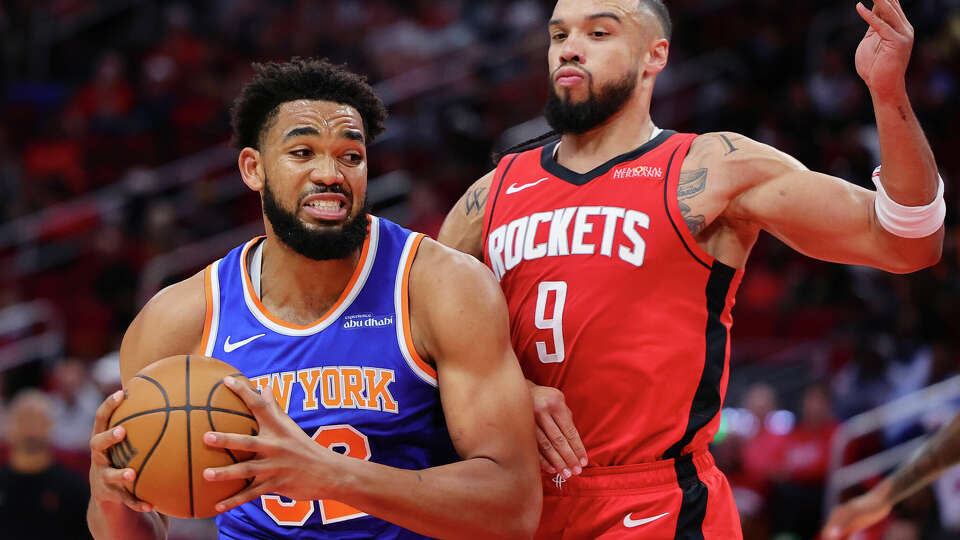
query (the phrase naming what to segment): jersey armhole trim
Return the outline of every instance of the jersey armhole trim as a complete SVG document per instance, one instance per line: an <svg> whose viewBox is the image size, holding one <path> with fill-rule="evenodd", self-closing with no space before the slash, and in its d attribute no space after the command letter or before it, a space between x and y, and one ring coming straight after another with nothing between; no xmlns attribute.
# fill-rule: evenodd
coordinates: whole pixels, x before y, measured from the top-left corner
<svg viewBox="0 0 960 540"><path fill-rule="evenodd" d="M679 207L679 202L676 195L678 190L683 161L695 137L692 137L688 140L684 140L674 151L668 163L664 185L664 203L666 212L675 232L688 253L700 264L709 271L713 268L714 257L705 252L690 232L685 223ZM674 167L679 153L680 155L676 171ZM677 220L683 222L682 226L678 225ZM674 196L670 196L671 192Z"/></svg>
<svg viewBox="0 0 960 540"><path fill-rule="evenodd" d="M434 367L430 366L418 353L414 344L410 319L409 292L409 281L412 265L425 234L411 233L407 239L398 266L397 277L395 281L395 309L397 316L397 339L400 350L409 367L420 379L434 387L438 387L437 373Z"/></svg>
<svg viewBox="0 0 960 540"><path fill-rule="evenodd" d="M219 310L220 304L218 268L220 261L218 260L208 266L204 271L205 310L205 319L199 354L209 357L211 357L215 347L219 323Z"/></svg>
<svg viewBox="0 0 960 540"><path fill-rule="evenodd" d="M487 247L487 239L489 234L493 219L495 208L502 186L509 171L515 161L520 155L519 153L513 155L504 170L493 194L493 198L490 204L485 211L484 224L481 233L482 234L481 243L482 252L481 261L486 261ZM493 187L494 182L491 182L491 187Z"/></svg>

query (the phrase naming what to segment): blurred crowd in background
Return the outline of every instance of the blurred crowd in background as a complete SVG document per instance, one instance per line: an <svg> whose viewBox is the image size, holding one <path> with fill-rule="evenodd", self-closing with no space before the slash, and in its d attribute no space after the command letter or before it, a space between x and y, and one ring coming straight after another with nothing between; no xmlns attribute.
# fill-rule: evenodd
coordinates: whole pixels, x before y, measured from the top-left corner
<svg viewBox="0 0 960 540"><path fill-rule="evenodd" d="M240 182L229 141L229 107L255 61L284 60L296 55L327 57L367 76L391 110L386 133L369 150L371 202L375 211L435 236L447 210L473 181L492 168L490 153L543 133L547 125L538 118L547 95L546 24L553 2L489 0L214 0L208 1L6 0L0 9L0 415L3 441L0 500L39 468L84 479L88 466L87 445L93 413L104 395L121 384L115 356L124 330L146 299L167 283L186 277L254 233L260 218L259 201ZM751 258L734 313L732 374L722 430L713 451L733 485L748 538L813 539L821 521L832 439L839 422L960 373L960 279L956 219L960 203L960 155L955 126L960 120L960 0L903 1L917 35L907 87L947 184L948 226L942 262L909 277L813 261L764 235ZM683 131L736 131L791 153L811 168L866 186L880 159L871 101L853 66L854 52L866 28L851 5L821 0L786 4L771 0L667 0L675 25L669 66L658 82L652 117L660 127ZM949 473L943 481L907 500L868 539L960 538L960 474ZM869 455L935 429L959 409L957 402L861 438L844 450L847 462ZM78 521L80 539L87 533L69 498L38 489L37 519L64 514ZM846 496L870 487L875 477L845 492ZM24 518L0 511L0 522ZM17 458L18 452L47 459Z"/></svg>

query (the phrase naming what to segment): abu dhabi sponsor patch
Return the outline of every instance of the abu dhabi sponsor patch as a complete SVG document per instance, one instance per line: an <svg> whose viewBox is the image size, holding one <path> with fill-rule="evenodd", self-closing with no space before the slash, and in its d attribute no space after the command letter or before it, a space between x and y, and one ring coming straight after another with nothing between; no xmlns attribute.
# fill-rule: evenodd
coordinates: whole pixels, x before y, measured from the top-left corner
<svg viewBox="0 0 960 540"><path fill-rule="evenodd" d="M363 314L355 314L345 317L343 324L343 329L375 328L379 328L394 325L394 315L378 315L369 313Z"/></svg>

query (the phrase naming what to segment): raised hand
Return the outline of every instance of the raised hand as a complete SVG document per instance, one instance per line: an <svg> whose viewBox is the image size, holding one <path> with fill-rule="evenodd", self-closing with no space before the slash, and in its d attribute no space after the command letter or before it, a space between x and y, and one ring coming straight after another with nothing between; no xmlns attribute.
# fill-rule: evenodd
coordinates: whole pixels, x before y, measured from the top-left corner
<svg viewBox="0 0 960 540"><path fill-rule="evenodd" d="M859 2L856 8L861 17L869 24L869 29L857 49L855 59L857 71L875 97L883 98L905 93L905 75L910 57L914 39L914 30L903 11L898 0L876 0L871 11Z"/></svg>
<svg viewBox="0 0 960 540"><path fill-rule="evenodd" d="M93 429L90 441L91 461L89 476L92 498L100 502L121 503L138 512L147 512L153 510L151 505L134 497L132 493L136 473L132 468L118 469L113 467L107 454L109 448L122 441L127 436L122 425L107 431L108 422L115 409L121 404L124 398L124 391L120 390L105 399L96 412Z"/></svg>
<svg viewBox="0 0 960 540"><path fill-rule="evenodd" d="M534 403L534 412L537 425L537 436L540 452L541 469L550 474L560 473L567 477L580 473L587 462L587 454L574 423L570 409L566 405L563 394L557 388L528 384Z"/></svg>
<svg viewBox="0 0 960 540"><path fill-rule="evenodd" d="M858 531L876 524L888 515L892 507L883 497L878 490L874 490L855 498L836 508L831 514L824 528L823 535L823 540L841 540Z"/></svg>
<svg viewBox="0 0 960 540"><path fill-rule="evenodd" d="M204 442L212 447L251 452L257 454L252 459L224 467L204 469L204 479L211 481L242 479L252 479L250 485L231 497L217 504L215 508L218 512L226 511L265 494L276 493L295 500L310 500L321 499L333 477L330 473L333 460L344 457L313 441L281 408L266 386L260 393L232 377L226 377L223 382L244 401L259 423L259 432L256 436L231 433L209 432L204 435Z"/></svg>

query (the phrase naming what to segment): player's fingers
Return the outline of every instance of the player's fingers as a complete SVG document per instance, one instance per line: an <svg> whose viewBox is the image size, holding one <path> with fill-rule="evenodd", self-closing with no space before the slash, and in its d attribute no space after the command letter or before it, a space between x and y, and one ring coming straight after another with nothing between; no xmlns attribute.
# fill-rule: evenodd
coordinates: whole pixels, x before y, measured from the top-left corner
<svg viewBox="0 0 960 540"><path fill-rule="evenodd" d="M887 40L896 40L900 35L886 22L875 13L865 7L862 3L858 3L856 8L861 17L869 24L870 28L877 32L883 38Z"/></svg>
<svg viewBox="0 0 960 540"><path fill-rule="evenodd" d="M562 471L566 477L570 477L572 474L570 470L566 468L566 463L557 451L553 446L549 438L538 425L537 432L537 440L541 455L553 468L553 473Z"/></svg>
<svg viewBox="0 0 960 540"><path fill-rule="evenodd" d="M203 471L203 478L209 481L222 481L257 477L259 470L256 462L250 461L242 462L222 467L208 468Z"/></svg>
<svg viewBox="0 0 960 540"><path fill-rule="evenodd" d="M261 453L268 448L258 436L231 433L211 432L204 433L203 441L209 446L213 447L247 451L257 453Z"/></svg>
<svg viewBox="0 0 960 540"><path fill-rule="evenodd" d="M893 28L898 31L903 32L908 24L907 20L896 0L875 0L874 9L873 11Z"/></svg>
<svg viewBox="0 0 960 540"><path fill-rule="evenodd" d="M93 436L106 430L109 419L115 410L123 400L125 395L124 390L119 390L112 394L103 401L98 408L95 414L93 427L91 435Z"/></svg>
<svg viewBox="0 0 960 540"><path fill-rule="evenodd" d="M97 453L104 454L107 449L117 443L123 440L125 436L125 428L122 426L118 426L111 430L98 433L92 436L90 440L90 448L92 454Z"/></svg>
<svg viewBox="0 0 960 540"><path fill-rule="evenodd" d="M909 19L906 15L899 0L891 0L891 4L894 9L898 14L903 22L912 29Z"/></svg>
<svg viewBox="0 0 960 540"><path fill-rule="evenodd" d="M110 488L116 498L125 505L135 511L140 512L148 512L153 510L152 505L135 497L128 491L122 488Z"/></svg>
<svg viewBox="0 0 960 540"><path fill-rule="evenodd" d="M544 472L551 474L556 474L556 469L544 458L542 454L537 454L540 462L541 468Z"/></svg>
<svg viewBox="0 0 960 540"><path fill-rule="evenodd" d="M132 492L134 482L136 478L136 471L131 468L120 469L106 468L101 472L104 483L115 488L124 489Z"/></svg>
<svg viewBox="0 0 960 540"><path fill-rule="evenodd" d="M263 388L259 392L248 385L243 383L238 379L231 376L224 377L224 384L238 395L244 402L260 423L271 418L276 412L271 406L270 401L274 401L271 396L263 394Z"/></svg>
<svg viewBox="0 0 960 540"><path fill-rule="evenodd" d="M852 523L852 514L848 511L848 507L844 505L835 509L829 517L823 531L823 538L826 540L839 540L847 537L851 531Z"/></svg>
<svg viewBox="0 0 960 540"><path fill-rule="evenodd" d="M99 498L122 503L134 510L144 512L152 510L152 505L135 497L132 493L133 489L133 483L136 477L134 469L115 469L109 468L101 471L97 483L102 487L98 489L97 485L92 485L91 490Z"/></svg>
<svg viewBox="0 0 960 540"><path fill-rule="evenodd" d="M563 467L565 476L567 469L574 474L580 474L582 467L580 463L580 459L574 452L570 444L570 442L558 426L554 418L555 417L541 418L538 423L553 447L563 459Z"/></svg>
<svg viewBox="0 0 960 540"><path fill-rule="evenodd" d="M568 408L564 407L556 417L555 417L561 432L567 440L570 447L577 458L577 461L580 466L586 466L588 462L588 456L584 444L583 444L573 420L572 414Z"/></svg>
<svg viewBox="0 0 960 540"><path fill-rule="evenodd" d="M218 512L224 512L250 501L268 492L268 490L264 488L264 484L255 482L246 488L226 499L216 504L214 509Z"/></svg>

